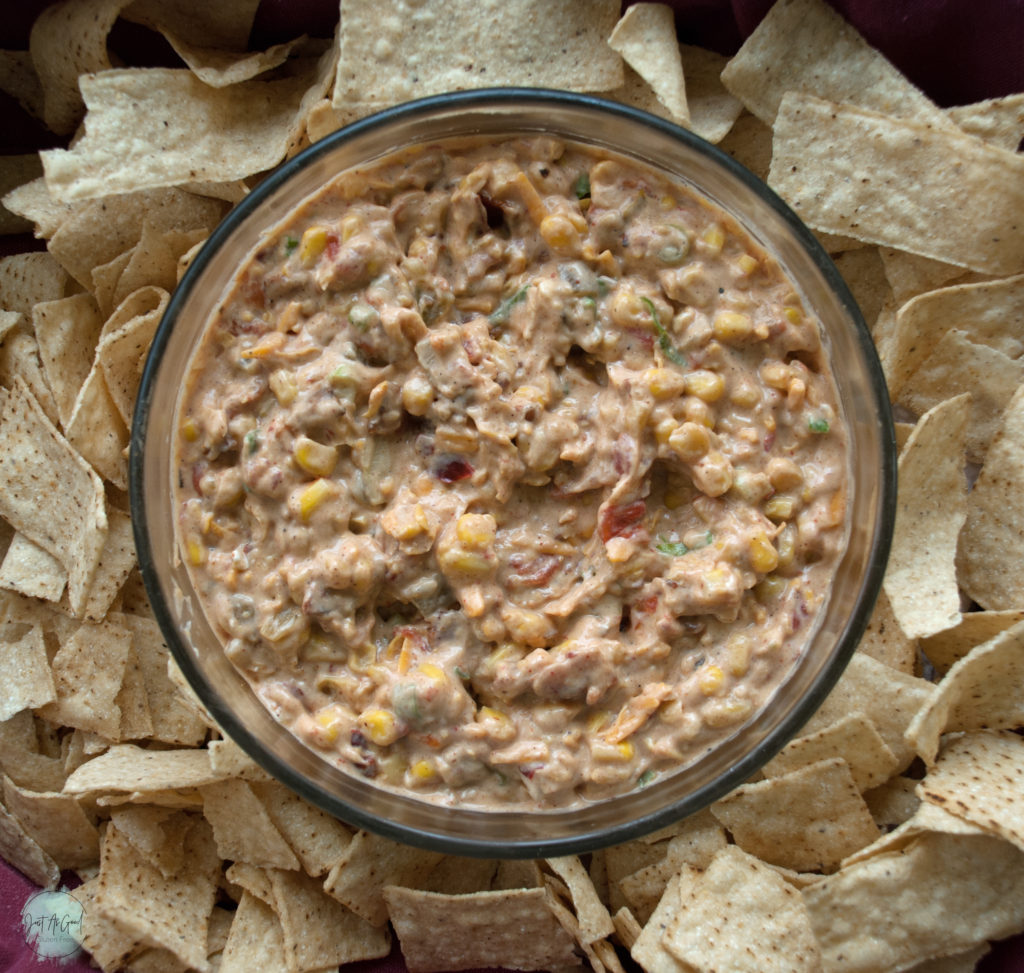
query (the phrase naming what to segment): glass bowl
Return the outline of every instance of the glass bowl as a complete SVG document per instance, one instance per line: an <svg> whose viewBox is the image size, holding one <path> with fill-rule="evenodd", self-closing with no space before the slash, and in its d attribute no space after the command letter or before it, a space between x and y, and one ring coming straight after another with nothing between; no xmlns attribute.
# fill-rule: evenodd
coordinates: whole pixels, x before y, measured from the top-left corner
<svg viewBox="0 0 1024 973"><path fill-rule="evenodd" d="M580 853L640 836L702 809L748 778L781 749L815 711L842 672L868 621L884 573L894 516L896 451L887 393L872 341L855 303L832 262L810 232L765 184L705 141L669 123L627 107L588 96L529 89L498 89L446 95L401 105L351 125L308 148L266 179L228 215L195 259L171 299L146 363L133 423L130 460L130 493L139 563L154 611L174 657L194 690L224 731L270 774L307 799L342 820L402 842L463 855L518 858ZM673 174L725 210L777 260L820 320L850 438L849 539L816 630L795 667L767 705L723 743L691 765L623 795L584 806L534 812L442 806L380 786L330 765L274 719L227 659L196 598L187 570L178 555L173 504L175 419L184 376L195 346L244 257L303 200L340 172L409 145L450 137L546 133L609 150Z"/></svg>

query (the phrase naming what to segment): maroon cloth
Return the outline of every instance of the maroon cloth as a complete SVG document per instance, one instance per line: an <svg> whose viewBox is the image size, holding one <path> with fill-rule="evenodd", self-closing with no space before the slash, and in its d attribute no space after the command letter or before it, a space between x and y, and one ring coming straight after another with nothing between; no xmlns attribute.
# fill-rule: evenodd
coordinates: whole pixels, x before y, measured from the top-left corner
<svg viewBox="0 0 1024 973"><path fill-rule="evenodd" d="M940 105L962 104L1024 90L1024 0L829 0L863 35ZM731 54L762 18L774 0L669 0L675 11L680 39ZM0 862L0 973L83 973L92 969L82 957L67 963L39 960L25 942L21 926L21 907L36 888L16 871ZM339 0L262 0L253 30L252 47L261 48L304 32L316 36L330 36L337 21ZM21 113L14 101L0 95L0 153L25 152L58 144L52 135ZM174 64L174 55L161 38L133 25L118 24L109 45L127 64ZM0 29L0 49L27 49L30 27L37 13L55 0L24 0L7 6ZM978 968L985 973L1024 973L1024 938L1019 937L998 945ZM347 968L354 973L406 973L397 947L386 960L363 963Z"/></svg>

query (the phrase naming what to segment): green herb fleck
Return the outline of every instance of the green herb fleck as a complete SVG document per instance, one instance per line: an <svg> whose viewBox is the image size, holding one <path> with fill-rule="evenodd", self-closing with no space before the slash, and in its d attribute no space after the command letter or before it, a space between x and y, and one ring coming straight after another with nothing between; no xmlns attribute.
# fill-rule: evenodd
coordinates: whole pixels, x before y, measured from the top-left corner
<svg viewBox="0 0 1024 973"><path fill-rule="evenodd" d="M637 786L641 788L645 787L653 781L657 775L656 771L652 769L648 769L640 775L637 781Z"/></svg>
<svg viewBox="0 0 1024 973"><path fill-rule="evenodd" d="M285 249L286 255L290 255L295 251L299 244L299 239L288 235L285 240Z"/></svg>
<svg viewBox="0 0 1024 973"><path fill-rule="evenodd" d="M260 438L258 433L256 430L252 430L245 435L244 440L246 451L248 455L251 455L259 449L260 445Z"/></svg>
<svg viewBox="0 0 1024 973"><path fill-rule="evenodd" d="M687 360L673 344L671 338L661 322L655 306L649 298L643 297L642 300L651 315L658 337L659 345L666 358L672 362L682 367L687 367Z"/></svg>
<svg viewBox="0 0 1024 973"><path fill-rule="evenodd" d="M590 198L591 194L591 188L589 176L588 172L581 172L575 181L574 186L574 191L577 198L581 200Z"/></svg>
<svg viewBox="0 0 1024 973"><path fill-rule="evenodd" d="M502 301L489 317L489 320L492 325L499 325L508 323L512 308L524 300L531 285L527 283L511 296Z"/></svg>
<svg viewBox="0 0 1024 973"><path fill-rule="evenodd" d="M821 434L828 433L830 429L829 422L823 418L813 418L809 421L808 426L809 430L814 433Z"/></svg>
<svg viewBox="0 0 1024 973"><path fill-rule="evenodd" d="M460 666L456 665L454 668L455 673L460 679L467 680L470 678L470 673L465 670Z"/></svg>
<svg viewBox="0 0 1024 973"><path fill-rule="evenodd" d="M688 553L690 549L687 545L682 542L674 542L660 536L658 542L654 545L657 551L668 556L679 557Z"/></svg>

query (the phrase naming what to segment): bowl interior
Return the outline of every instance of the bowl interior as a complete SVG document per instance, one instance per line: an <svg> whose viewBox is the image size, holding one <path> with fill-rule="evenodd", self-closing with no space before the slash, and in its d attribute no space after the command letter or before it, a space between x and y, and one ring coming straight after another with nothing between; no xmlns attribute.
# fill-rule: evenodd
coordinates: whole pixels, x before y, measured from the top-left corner
<svg viewBox="0 0 1024 973"><path fill-rule="evenodd" d="M835 268L811 234L766 186L715 148L679 128L626 107L583 96L507 89L438 97L389 110L324 139L283 166L241 203L211 237L175 292L155 338L140 389L132 433L130 491L139 562L153 608L173 654L197 694L223 729L266 770L309 800L342 819L397 840L466 855L537 857L581 852L631 838L693 813L735 787L775 754L817 708L842 671L870 616L885 566L895 502L895 448L887 394L871 339L853 300ZM631 156L687 182L728 212L779 261L821 323L850 437L850 537L817 629L795 670L766 707L722 745L696 763L641 790L589 806L538 813L445 808L385 789L330 766L272 718L225 656L198 603L177 552L173 498L175 420L180 391L195 345L246 254L302 201L339 172L386 155L396 147L448 137L550 133Z"/></svg>

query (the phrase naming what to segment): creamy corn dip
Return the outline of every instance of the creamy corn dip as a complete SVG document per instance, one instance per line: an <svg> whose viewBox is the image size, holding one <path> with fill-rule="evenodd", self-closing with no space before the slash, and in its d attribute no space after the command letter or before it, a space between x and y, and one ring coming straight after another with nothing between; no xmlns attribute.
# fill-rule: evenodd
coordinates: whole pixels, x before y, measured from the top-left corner
<svg viewBox="0 0 1024 973"><path fill-rule="evenodd" d="M448 805L553 808L600 800L642 786L699 758L766 706L812 635L847 537L848 442L819 327L776 262L735 221L691 189L633 162L547 137L423 146L339 177L264 239L211 321L188 374L179 422L177 498L181 550L209 619L230 659L276 718L327 760L388 786Z"/></svg>

